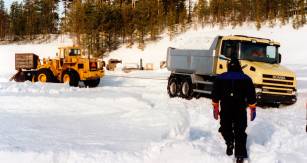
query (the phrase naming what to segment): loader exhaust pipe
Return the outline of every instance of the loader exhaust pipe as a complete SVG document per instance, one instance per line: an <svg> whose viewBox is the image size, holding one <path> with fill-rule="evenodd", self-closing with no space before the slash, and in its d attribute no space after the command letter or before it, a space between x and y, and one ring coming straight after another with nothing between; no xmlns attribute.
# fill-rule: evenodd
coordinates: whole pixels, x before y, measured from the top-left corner
<svg viewBox="0 0 307 163"><path fill-rule="evenodd" d="M91 45L88 45L88 59L90 59L90 55Z"/></svg>

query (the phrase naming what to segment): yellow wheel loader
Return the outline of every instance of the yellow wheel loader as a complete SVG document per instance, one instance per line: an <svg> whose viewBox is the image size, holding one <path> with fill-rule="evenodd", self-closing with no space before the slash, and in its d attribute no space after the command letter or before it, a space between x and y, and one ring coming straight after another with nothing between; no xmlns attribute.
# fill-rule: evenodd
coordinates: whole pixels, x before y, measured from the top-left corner
<svg viewBox="0 0 307 163"><path fill-rule="evenodd" d="M57 53L57 59L43 59L43 64L41 64L38 56L32 53L23 53L15 54L15 69L19 71L10 79L10 81L14 80L18 82L23 82L27 80L34 82L40 81L41 82L63 82L61 83L69 82L70 86L78 86L79 81L83 82L85 86L92 87L96 87L100 82L100 78L105 75L105 71L103 70L104 62L96 59L84 58L81 57L81 47L76 47L59 47L59 54Z"/></svg>

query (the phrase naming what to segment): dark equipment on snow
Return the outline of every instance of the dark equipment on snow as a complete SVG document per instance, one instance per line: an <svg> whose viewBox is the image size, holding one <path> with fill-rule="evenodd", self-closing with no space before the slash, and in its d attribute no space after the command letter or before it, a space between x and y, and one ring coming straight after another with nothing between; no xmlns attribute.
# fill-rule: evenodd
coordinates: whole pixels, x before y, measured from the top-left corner
<svg viewBox="0 0 307 163"><path fill-rule="evenodd" d="M110 71L114 71L116 67L116 66L118 63L122 63L122 60L116 59L110 59L109 58L108 63L106 67L106 69Z"/></svg>
<svg viewBox="0 0 307 163"><path fill-rule="evenodd" d="M16 53L15 56L15 69L19 71L8 81L10 81L23 82L27 80L29 80L31 81L36 72L37 67L39 58L39 56L38 56L33 53ZM29 70L27 71L22 71L22 69Z"/></svg>

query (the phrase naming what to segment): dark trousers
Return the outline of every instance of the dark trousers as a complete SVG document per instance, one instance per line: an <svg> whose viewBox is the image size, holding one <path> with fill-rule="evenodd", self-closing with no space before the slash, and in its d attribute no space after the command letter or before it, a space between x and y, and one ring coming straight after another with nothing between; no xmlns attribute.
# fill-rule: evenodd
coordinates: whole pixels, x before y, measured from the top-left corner
<svg viewBox="0 0 307 163"><path fill-rule="evenodd" d="M223 109L221 109L220 114L220 125L219 131L222 135L226 142L226 144L233 142L235 143L235 155L236 159L238 157L247 158L247 154L246 145L247 133L246 135L245 131L247 127L247 114L246 110L242 108L242 109L234 111L223 111Z"/></svg>

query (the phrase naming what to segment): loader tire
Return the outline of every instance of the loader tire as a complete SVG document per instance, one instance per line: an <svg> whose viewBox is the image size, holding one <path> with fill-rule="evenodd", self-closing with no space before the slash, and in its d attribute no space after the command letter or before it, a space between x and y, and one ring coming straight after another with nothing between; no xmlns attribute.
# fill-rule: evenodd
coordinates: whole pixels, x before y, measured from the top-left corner
<svg viewBox="0 0 307 163"><path fill-rule="evenodd" d="M37 81L44 82L54 82L54 77L52 72L50 71L52 70L46 69L41 69L37 71L35 75L34 80L36 83Z"/></svg>
<svg viewBox="0 0 307 163"><path fill-rule="evenodd" d="M170 78L169 83L168 81L167 91L169 95L170 98L173 98L178 96L178 90L179 92L178 87L179 87L178 85L177 78L173 77L174 78Z"/></svg>
<svg viewBox="0 0 307 163"><path fill-rule="evenodd" d="M99 78L95 80L87 80L83 81L84 84L87 88L87 86L91 88L93 87L97 87L98 86L100 82L100 78Z"/></svg>
<svg viewBox="0 0 307 163"><path fill-rule="evenodd" d="M193 98L193 85L190 77L187 77L183 78L183 79L180 86L181 97L185 99L190 100Z"/></svg>
<svg viewBox="0 0 307 163"><path fill-rule="evenodd" d="M64 70L64 72L62 74L61 80L63 83L68 82L69 82L69 85L72 86L77 87L79 83L79 77L78 73L71 69L67 69L69 70Z"/></svg>

